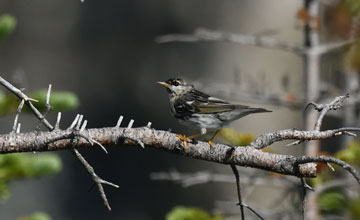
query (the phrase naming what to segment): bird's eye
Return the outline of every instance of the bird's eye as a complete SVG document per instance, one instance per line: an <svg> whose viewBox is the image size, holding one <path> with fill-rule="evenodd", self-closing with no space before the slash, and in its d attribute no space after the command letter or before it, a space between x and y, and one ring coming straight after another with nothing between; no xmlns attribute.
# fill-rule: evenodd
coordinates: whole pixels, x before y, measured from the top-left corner
<svg viewBox="0 0 360 220"><path fill-rule="evenodd" d="M173 84L174 86L178 86L179 85L179 81L174 81Z"/></svg>

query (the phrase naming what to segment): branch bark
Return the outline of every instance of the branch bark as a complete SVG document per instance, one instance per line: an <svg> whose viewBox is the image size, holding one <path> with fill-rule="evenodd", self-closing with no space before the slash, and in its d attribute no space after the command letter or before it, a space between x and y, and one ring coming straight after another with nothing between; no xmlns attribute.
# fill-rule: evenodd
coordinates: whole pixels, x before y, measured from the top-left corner
<svg viewBox="0 0 360 220"><path fill-rule="evenodd" d="M105 128L85 129L79 134L74 134L74 130L56 130L49 132L12 133L8 134L0 135L0 154L20 152L47 151L66 150L75 148L96 147L82 136L88 137L96 141L105 146L113 145L122 146L116 144L121 143L127 145L139 145L139 141L146 147L163 150L185 156L225 164L233 163L240 166L252 167L275 172L282 174L300 177L316 177L316 165L313 163L308 163L318 161L335 163L344 167L352 167L347 163L340 164L333 160L324 158L307 158L276 154L265 152L255 148L253 144L247 147L237 147L221 144L216 144L210 149L207 142L188 143L187 148L183 148L182 141L177 138L176 134L165 131L153 129L146 127L132 128L111 127ZM266 139L262 139L271 141L266 143L272 143L280 140L275 135L271 138L265 135ZM360 176L355 169L351 169L352 174L360 183ZM295 130L283 130L291 134L299 132ZM260 141L260 136L255 142L264 143ZM311 134L312 130L306 133L304 134Z"/></svg>

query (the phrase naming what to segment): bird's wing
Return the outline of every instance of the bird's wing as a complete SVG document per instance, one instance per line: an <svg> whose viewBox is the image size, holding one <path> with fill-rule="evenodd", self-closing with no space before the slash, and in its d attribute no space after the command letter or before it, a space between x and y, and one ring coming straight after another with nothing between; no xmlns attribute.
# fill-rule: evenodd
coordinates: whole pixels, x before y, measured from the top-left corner
<svg viewBox="0 0 360 220"><path fill-rule="evenodd" d="M234 105L229 103L224 100L214 97L208 95L199 91L195 90L192 90L187 97L187 101L185 103L192 106L192 109L193 113L209 114L214 113L218 113L230 111L239 108L248 108L248 106L240 105Z"/></svg>

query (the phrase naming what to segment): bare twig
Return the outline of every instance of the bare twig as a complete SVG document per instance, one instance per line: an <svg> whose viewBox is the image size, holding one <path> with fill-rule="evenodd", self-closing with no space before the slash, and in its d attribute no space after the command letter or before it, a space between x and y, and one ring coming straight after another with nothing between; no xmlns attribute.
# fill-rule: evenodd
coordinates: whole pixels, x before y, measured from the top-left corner
<svg viewBox="0 0 360 220"><path fill-rule="evenodd" d="M154 172L150 174L150 179L160 181L172 181L177 184L181 184L182 187L189 187L202 184L213 183L234 183L235 181L233 175L221 173L214 173L210 171L200 171L187 173L181 172L171 168L168 172ZM259 176L257 172L257 176L242 176L241 180L241 184L249 185L264 186L269 186L273 187L282 188L297 184L294 178L283 176L278 178L274 178L267 176Z"/></svg>
<svg viewBox="0 0 360 220"><path fill-rule="evenodd" d="M324 117L329 110L336 110L341 107L341 106L343 102L346 98L349 98L349 94L344 95L346 96L340 96L336 97L333 101L327 104L319 104L312 102L307 105L305 109L305 110L310 106L314 106L315 109L320 112L320 114L314 128L315 131L319 131Z"/></svg>
<svg viewBox="0 0 360 220"><path fill-rule="evenodd" d="M345 127L341 128L323 131L318 131L312 130L310 131L306 131L291 129L282 130L274 132L270 132L259 136L249 145L259 149L264 148L276 142L287 140L294 140L303 141L318 140L329 139L341 135L348 135L348 131L360 131L360 128L352 127Z"/></svg>
<svg viewBox="0 0 360 220"><path fill-rule="evenodd" d="M241 195L240 178L238 171L235 165L234 164L230 164L230 165L235 176L237 189L237 193L239 202L241 217L242 220L245 220L244 209L244 208Z"/></svg>
<svg viewBox="0 0 360 220"><path fill-rule="evenodd" d="M356 40L352 39L343 41L329 43L310 48L305 48L301 46L294 45L286 42L269 37L265 36L257 35L253 35L237 34L215 30L212 30L204 28L197 28L193 33L189 34L170 34L156 37L155 41L158 43L183 42L215 41L219 41L235 43L245 45L251 45L265 48L278 49L286 51L297 54L308 54L313 56L318 55L324 54L334 50L342 48L354 42Z"/></svg>
<svg viewBox="0 0 360 220"><path fill-rule="evenodd" d="M109 211L111 210L111 208L108 201L102 185L102 184L106 184L112 186L116 188L119 188L119 186L110 182L104 180L99 177L95 172L93 168L78 151L77 149L73 149L72 151L73 153L79 160L84 166L88 172L92 174L91 176L93 180L96 184L100 193L101 196L104 202L104 204Z"/></svg>
<svg viewBox="0 0 360 220"><path fill-rule="evenodd" d="M236 34L219 31L211 30L203 28L198 28L191 34L170 34L158 37L154 40L158 43L181 42L186 42L209 41L220 41L236 43L246 45L251 45L269 48L279 49L296 53L302 52L303 48L299 46L297 46L268 37L264 36L252 35Z"/></svg>
<svg viewBox="0 0 360 220"><path fill-rule="evenodd" d="M259 218L259 219L264 220L265 220L256 210L246 204L243 203L243 205L242 203L243 207L247 208L249 210Z"/></svg>
<svg viewBox="0 0 360 220"><path fill-rule="evenodd" d="M357 181L360 185L360 175L354 167L353 167L349 164L343 161L332 157L324 156L301 156L296 158L295 164L304 164L314 162L321 162L326 164L328 163L332 163L337 165L340 166L351 174L353 175L353 176Z"/></svg>
<svg viewBox="0 0 360 220"><path fill-rule="evenodd" d="M24 105L24 101L25 103L24 99L22 99L18 107L15 117L13 126L12 131L12 132L16 132L17 131L18 123L18 119L22 109Z"/></svg>
<svg viewBox="0 0 360 220"><path fill-rule="evenodd" d="M305 220L305 216L306 200L307 197L306 196L307 191L306 190L306 185L307 185L304 178L299 178L301 179L302 187L303 185L302 190L302 197L303 197L301 209L301 215L303 219L304 220Z"/></svg>

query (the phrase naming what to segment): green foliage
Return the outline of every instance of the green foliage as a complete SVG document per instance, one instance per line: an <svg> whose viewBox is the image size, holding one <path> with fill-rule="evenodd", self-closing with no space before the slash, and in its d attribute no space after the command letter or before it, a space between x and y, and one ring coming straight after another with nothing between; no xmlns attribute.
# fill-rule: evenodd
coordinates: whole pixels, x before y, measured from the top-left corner
<svg viewBox="0 0 360 220"><path fill-rule="evenodd" d="M359 161L360 155L360 142L354 141L352 142L351 142L347 148L336 153L334 156L337 158L353 165L360 165L360 159Z"/></svg>
<svg viewBox="0 0 360 220"><path fill-rule="evenodd" d="M253 135L249 133L240 133L230 128L222 128L219 133L219 136L227 142L232 145L241 146L246 146L252 142L255 139Z"/></svg>
<svg viewBox="0 0 360 220"><path fill-rule="evenodd" d="M72 110L78 107L79 103L78 97L74 93L70 92L60 91L55 91L51 93L50 102L53 111L61 111ZM3 116L16 113L17 108L19 104L19 99L12 94L8 94L0 93L0 116ZM30 94L29 97L37 100L40 102L33 102L33 104L37 109L41 111L45 111L46 107L46 97L47 91L41 90ZM25 106L22 112L29 112L29 109Z"/></svg>
<svg viewBox="0 0 360 220"><path fill-rule="evenodd" d="M212 216L206 212L202 210L197 208L194 208L186 207L179 206L174 208L166 215L166 220L223 220L224 218L220 215L216 215Z"/></svg>
<svg viewBox="0 0 360 220"><path fill-rule="evenodd" d="M7 36L8 35L15 29L16 25L16 20L13 16L6 14L0 16L0 40Z"/></svg>
<svg viewBox="0 0 360 220"><path fill-rule="evenodd" d="M351 216L350 220L351 219L357 220L360 219L360 198L348 198L341 193L336 191L329 191L331 192L326 192L322 194L318 197L318 203L320 211L324 214L335 214L335 213L344 215L344 211L345 212Z"/></svg>
<svg viewBox="0 0 360 220"><path fill-rule="evenodd" d="M321 194L318 199L318 201L319 209L324 212L337 212L342 211L346 209L348 204L346 199L345 196L340 193L336 192L330 192L322 194Z"/></svg>
<svg viewBox="0 0 360 220"><path fill-rule="evenodd" d="M51 220L51 217L45 213L41 212L37 212L29 216L23 217L18 218L18 220Z"/></svg>
<svg viewBox="0 0 360 220"><path fill-rule="evenodd" d="M8 154L0 155L0 198L5 199L9 197L9 189L8 184L12 181L18 179L39 177L51 174L58 173L62 168L62 164L61 160L57 155L53 154L45 154L32 155L28 153L18 153L16 154Z"/></svg>
<svg viewBox="0 0 360 220"><path fill-rule="evenodd" d="M360 12L360 1L358 0L342 0L342 1L345 6L351 13L356 15L357 14Z"/></svg>
<svg viewBox="0 0 360 220"><path fill-rule="evenodd" d="M354 200L350 203L350 208L349 206L351 213L352 220L353 219L360 219L360 198L358 198Z"/></svg>
<svg viewBox="0 0 360 220"><path fill-rule="evenodd" d="M70 92L62 91L58 91L60 92L52 92L51 95L50 100L50 104L52 107L54 111L59 111L72 110L78 107L79 106L79 102L78 98L74 93ZM40 90L30 94L30 98L31 97L39 101L40 102L35 102L33 103L35 107L39 109L41 111L46 109L46 100L47 90Z"/></svg>

